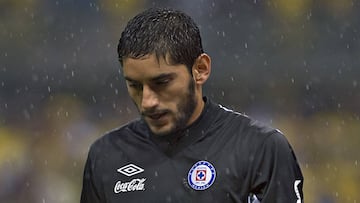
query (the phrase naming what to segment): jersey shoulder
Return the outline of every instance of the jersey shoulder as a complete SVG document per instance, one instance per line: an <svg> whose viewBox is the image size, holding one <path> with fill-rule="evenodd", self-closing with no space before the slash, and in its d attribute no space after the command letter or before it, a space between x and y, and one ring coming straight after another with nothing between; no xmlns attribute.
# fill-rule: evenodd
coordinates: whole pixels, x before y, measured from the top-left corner
<svg viewBox="0 0 360 203"><path fill-rule="evenodd" d="M242 133L253 135L255 134L262 135L269 135L275 133L281 133L279 130L272 127L271 126L252 118L242 113L237 112L229 109L220 105L219 106L219 116L218 120L224 122L230 129L234 128L238 128L237 130Z"/></svg>
<svg viewBox="0 0 360 203"><path fill-rule="evenodd" d="M259 147L261 148L268 144L276 144L287 145L287 140L282 132L268 124L262 122L252 118L244 114L231 110L219 105L219 110L216 121L214 126L219 129L219 128L223 129L221 134L232 140L232 142L239 144L247 148L251 148L254 150Z"/></svg>
<svg viewBox="0 0 360 203"><path fill-rule="evenodd" d="M92 143L91 147L90 145L89 155L101 154L105 152L111 151L116 149L117 152L121 151L120 146L135 139L144 139L143 136L145 133L142 132L147 129L146 128L140 119L138 119L131 122L107 132Z"/></svg>

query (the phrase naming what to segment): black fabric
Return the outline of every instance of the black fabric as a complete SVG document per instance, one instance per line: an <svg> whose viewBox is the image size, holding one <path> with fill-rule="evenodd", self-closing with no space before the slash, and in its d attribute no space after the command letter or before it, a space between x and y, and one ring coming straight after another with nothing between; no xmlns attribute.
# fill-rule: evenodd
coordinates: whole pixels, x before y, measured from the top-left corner
<svg viewBox="0 0 360 203"><path fill-rule="evenodd" d="M132 122L108 133L99 139L91 146L84 172L83 188L81 196L81 203L90 203L105 202L109 203L124 202L248 202L250 198L270 203L300 203L302 198L302 191L303 177L292 148L282 133L275 129L264 126L239 113L234 112L214 103L208 99L204 98L206 102L204 109L200 117L190 126L177 134L159 138L152 134L145 122L141 119ZM206 161L212 164L216 172L215 180L211 186L204 190L198 191L189 186L188 175L193 165L199 161ZM118 168L133 164L145 170L135 175L127 176L118 172Z"/></svg>

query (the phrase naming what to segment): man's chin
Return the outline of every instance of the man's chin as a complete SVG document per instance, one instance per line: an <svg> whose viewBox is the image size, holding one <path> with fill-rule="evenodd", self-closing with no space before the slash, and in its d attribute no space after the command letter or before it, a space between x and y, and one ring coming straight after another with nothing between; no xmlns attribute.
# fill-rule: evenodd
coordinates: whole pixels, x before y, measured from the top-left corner
<svg viewBox="0 0 360 203"><path fill-rule="evenodd" d="M150 129L155 136L166 136L174 132L174 130L172 129L161 129L154 127L150 127Z"/></svg>
<svg viewBox="0 0 360 203"><path fill-rule="evenodd" d="M186 125L180 125L179 122L167 122L162 124L164 125L154 125L154 123L147 121L146 122L152 133L153 134L156 136L166 136L172 134L174 134L180 131L185 128L186 128Z"/></svg>

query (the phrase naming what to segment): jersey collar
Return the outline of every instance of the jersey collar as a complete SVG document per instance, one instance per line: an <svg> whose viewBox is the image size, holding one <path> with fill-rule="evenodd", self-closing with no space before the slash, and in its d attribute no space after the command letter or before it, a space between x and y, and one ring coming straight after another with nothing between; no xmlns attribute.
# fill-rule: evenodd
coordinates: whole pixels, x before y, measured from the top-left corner
<svg viewBox="0 0 360 203"><path fill-rule="evenodd" d="M168 156L173 156L191 145L204 137L208 134L207 131L214 122L216 117L215 115L219 108L216 104L211 101L206 97L204 97L205 106L201 114L198 119L186 128L176 133L165 136L159 137L151 133L150 129L147 130L149 135L150 133L149 139L158 146L158 148Z"/></svg>

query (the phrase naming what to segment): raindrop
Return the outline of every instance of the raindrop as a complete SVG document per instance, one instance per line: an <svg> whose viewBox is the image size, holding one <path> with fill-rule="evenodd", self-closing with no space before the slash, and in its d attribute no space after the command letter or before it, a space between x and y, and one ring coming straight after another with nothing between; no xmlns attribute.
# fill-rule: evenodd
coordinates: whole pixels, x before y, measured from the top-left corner
<svg viewBox="0 0 360 203"><path fill-rule="evenodd" d="M353 87L357 87L357 83L358 84L356 80L353 80L352 85L353 83Z"/></svg>
<svg viewBox="0 0 360 203"><path fill-rule="evenodd" d="M245 42L244 46L247 50L248 47L248 44L246 43Z"/></svg>
<svg viewBox="0 0 360 203"><path fill-rule="evenodd" d="M51 90L51 87L49 85L48 87L48 91L50 94Z"/></svg>
<svg viewBox="0 0 360 203"><path fill-rule="evenodd" d="M307 15L307 20L310 20L312 16L312 12L309 12Z"/></svg>
<svg viewBox="0 0 360 203"><path fill-rule="evenodd" d="M27 109L24 109L23 111L24 117L26 120L30 120L30 114Z"/></svg>
<svg viewBox="0 0 360 203"><path fill-rule="evenodd" d="M73 138L71 133L70 132L66 132L66 136L69 141L71 141Z"/></svg>

